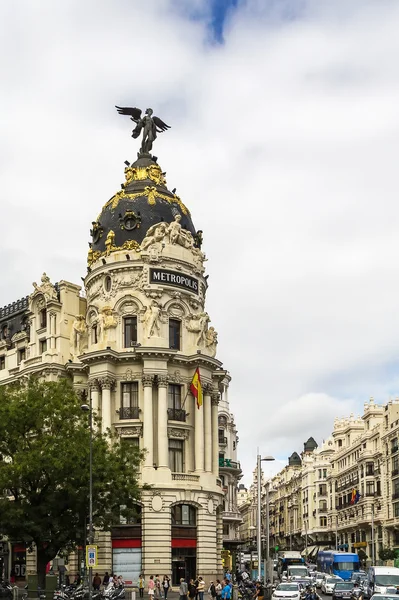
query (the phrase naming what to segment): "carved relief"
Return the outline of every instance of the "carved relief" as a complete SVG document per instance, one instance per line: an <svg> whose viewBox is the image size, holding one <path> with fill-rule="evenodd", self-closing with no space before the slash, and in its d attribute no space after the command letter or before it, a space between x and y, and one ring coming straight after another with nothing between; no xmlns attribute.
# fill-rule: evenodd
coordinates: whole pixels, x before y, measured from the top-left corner
<svg viewBox="0 0 399 600"><path fill-rule="evenodd" d="M169 375L169 381L172 383L180 384L182 381L181 375L179 370L175 370L174 374L173 375Z"/></svg>
<svg viewBox="0 0 399 600"><path fill-rule="evenodd" d="M130 427L126 427L118 428L118 430L121 436L124 437L130 436L131 437L142 437L143 433L143 429L142 425L138 425L136 426Z"/></svg>
<svg viewBox="0 0 399 600"><path fill-rule="evenodd" d="M112 390L116 382L115 378L108 376L104 376L106 377L99 378L98 381L102 389L108 389Z"/></svg>
<svg viewBox="0 0 399 600"><path fill-rule="evenodd" d="M176 438L183 439L185 440L189 438L189 431L186 429L182 429L178 428L168 427L168 437L172 438Z"/></svg>
<svg viewBox="0 0 399 600"><path fill-rule="evenodd" d="M168 385L169 377L166 375L158 375L157 378L158 387L167 387Z"/></svg>
<svg viewBox="0 0 399 600"><path fill-rule="evenodd" d="M205 334L205 346L207 350L208 350L211 357L215 357L216 353L216 347L218 342L217 337L217 333L214 327L210 327L206 333Z"/></svg>
<svg viewBox="0 0 399 600"><path fill-rule="evenodd" d="M112 307L106 306L101 309L101 310L97 318L97 336L98 342L115 341L115 329L117 326L117 320L113 313Z"/></svg>
<svg viewBox="0 0 399 600"><path fill-rule="evenodd" d="M80 355L87 346L88 342L88 330L85 318L83 315L77 315L72 325L72 329L70 337L70 352L73 357Z"/></svg>
<svg viewBox="0 0 399 600"><path fill-rule="evenodd" d="M105 249L106 247L105 254L107 256L109 256L114 246L115 234L113 230L110 230L107 235L105 242Z"/></svg>
<svg viewBox="0 0 399 600"><path fill-rule="evenodd" d="M143 373L142 376L142 381L143 387L152 387L154 380L154 375L152 374L147 374Z"/></svg>

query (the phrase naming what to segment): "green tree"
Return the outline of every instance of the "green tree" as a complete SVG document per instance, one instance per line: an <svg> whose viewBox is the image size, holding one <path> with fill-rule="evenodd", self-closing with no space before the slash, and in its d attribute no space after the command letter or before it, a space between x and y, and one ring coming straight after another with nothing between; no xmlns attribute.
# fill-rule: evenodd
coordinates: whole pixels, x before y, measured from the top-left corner
<svg viewBox="0 0 399 600"><path fill-rule="evenodd" d="M396 559L397 555L397 551L393 549L389 548L381 548L379 551L379 558L383 561L392 560Z"/></svg>
<svg viewBox="0 0 399 600"><path fill-rule="evenodd" d="M88 514L89 460L89 436L88 415L81 410L81 401L67 380L61 379L56 382L45 382L32 377L28 382L0 386L0 508L0 532L13 540L24 541L28 547L37 546L37 574L40 587L45 588L45 572L47 563L60 553L73 550L84 541L85 534L84 529ZM133 518L140 495L138 483L138 473L143 454L112 433L101 434L98 419L93 417L93 523L95 528L107 529L120 522L121 515L129 520Z"/></svg>

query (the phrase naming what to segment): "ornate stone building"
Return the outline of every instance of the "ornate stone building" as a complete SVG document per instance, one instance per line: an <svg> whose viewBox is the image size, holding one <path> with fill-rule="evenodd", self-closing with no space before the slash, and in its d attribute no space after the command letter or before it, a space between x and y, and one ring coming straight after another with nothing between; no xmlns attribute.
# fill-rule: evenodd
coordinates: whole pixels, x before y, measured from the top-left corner
<svg viewBox="0 0 399 600"><path fill-rule="evenodd" d="M30 296L0 310L0 383L5 384L29 373L36 373L48 378L70 377L77 389L91 398L93 408L101 417L103 429L114 428L132 444L146 450L141 476L141 482L151 484L152 490L143 492L138 523L122 523L110 532L97 533L100 555L99 571L114 570L133 580L141 570L146 574L169 573L175 584L181 576L200 574L207 580L222 575L222 548L235 543L240 516L237 508L236 485L241 472L237 457L237 431L229 409L228 392L230 378L216 357L217 335L204 305L208 285L204 265L206 258L201 248L202 232L195 229L188 209L176 195L166 188L165 174L150 154L139 154L139 159L125 168L125 184L102 208L92 224L87 273L84 279L84 289L62 280L54 286L45 273ZM203 405L198 408L189 388L196 368L200 369L203 391Z"/></svg>

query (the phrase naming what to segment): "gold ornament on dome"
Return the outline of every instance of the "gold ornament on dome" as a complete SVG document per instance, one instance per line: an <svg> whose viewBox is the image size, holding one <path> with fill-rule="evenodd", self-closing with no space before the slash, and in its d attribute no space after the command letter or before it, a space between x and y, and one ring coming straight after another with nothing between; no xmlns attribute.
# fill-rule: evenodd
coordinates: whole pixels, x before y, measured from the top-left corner
<svg viewBox="0 0 399 600"><path fill-rule="evenodd" d="M125 179L124 188L129 185L132 181L152 180L156 185L166 186L166 180L162 171L159 165L154 164L144 167L135 167L129 166L125 168Z"/></svg>
<svg viewBox="0 0 399 600"><path fill-rule="evenodd" d="M112 253L116 251L131 251L140 252L140 245L134 240L126 240L122 246L116 246L111 243L108 244L105 251L94 251L90 248L88 253L87 262L90 268L99 258L108 256ZM112 235L114 232L110 230L111 236L109 238L109 242L113 241L114 237Z"/></svg>
<svg viewBox="0 0 399 600"><path fill-rule="evenodd" d="M161 199L173 204L177 204L180 208L183 214L188 215L190 214L190 212L177 195L169 196L158 191L155 186L146 186L143 191L132 193L128 193L123 190L117 192L104 206L102 212L107 208L111 206L111 210L115 210L121 199L134 200L141 197L148 197L148 204L155 205L157 199Z"/></svg>

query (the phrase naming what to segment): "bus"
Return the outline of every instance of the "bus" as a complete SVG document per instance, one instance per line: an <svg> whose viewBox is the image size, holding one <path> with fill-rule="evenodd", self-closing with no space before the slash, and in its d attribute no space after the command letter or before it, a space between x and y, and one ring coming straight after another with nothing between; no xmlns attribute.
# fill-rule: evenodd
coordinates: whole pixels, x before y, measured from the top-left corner
<svg viewBox="0 0 399 600"><path fill-rule="evenodd" d="M317 570L332 575L337 575L346 581L350 580L353 572L359 571L359 556L355 553L344 552L329 550L327 551L319 551L317 557Z"/></svg>
<svg viewBox="0 0 399 600"><path fill-rule="evenodd" d="M277 566L277 570L279 578L281 579L283 572L287 570L288 566L295 565L305 565L305 562L300 553L295 551L287 551L279 553Z"/></svg>

